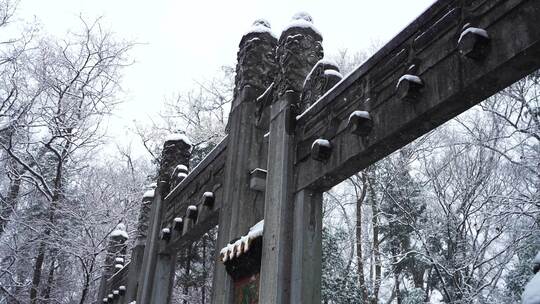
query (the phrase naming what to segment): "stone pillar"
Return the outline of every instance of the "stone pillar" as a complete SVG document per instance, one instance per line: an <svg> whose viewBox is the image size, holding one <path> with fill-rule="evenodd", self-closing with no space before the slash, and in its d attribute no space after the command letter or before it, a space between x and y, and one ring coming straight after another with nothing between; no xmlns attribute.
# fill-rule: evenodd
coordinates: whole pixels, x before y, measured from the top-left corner
<svg viewBox="0 0 540 304"><path fill-rule="evenodd" d="M163 198L166 197L174 185L177 177L172 174L175 173L175 169L180 165L182 165L189 169L189 162L191 155L191 144L189 140L185 135L179 134L172 134L166 138L163 147L158 179L158 183L162 182L163 186L162 193Z"/></svg>
<svg viewBox="0 0 540 304"><path fill-rule="evenodd" d="M142 304L165 304L158 293L163 293L164 289L155 290L156 286L166 286L166 292L170 294L173 278L175 257L165 256L158 254L159 242L160 242L159 235L161 228L162 215L166 206L164 206L164 199L171 190L171 182L174 169L179 165L189 166L189 161L191 154L191 144L185 135L173 134L166 139L163 147L158 179L157 187L154 194L154 199L151 207L147 238L142 266L141 276L137 293L137 303ZM165 298L170 296L166 293Z"/></svg>
<svg viewBox="0 0 540 304"><path fill-rule="evenodd" d="M127 242L128 236L124 223L119 223L114 230L110 233L109 238L109 242L107 246L106 255L103 269L103 273L100 282L100 287L99 292L98 299L102 299L106 297L108 293L107 286L107 281L118 269L116 267L117 264L121 264L122 268L125 261L125 257L127 248L126 240ZM118 258L124 259L122 263L117 263L116 260Z"/></svg>
<svg viewBox="0 0 540 304"><path fill-rule="evenodd" d="M291 128L294 124L295 117L300 107L300 97L306 77L313 67L323 56L322 45L322 36L313 26L311 17L306 14L297 14L290 25L283 32L279 40L277 55L279 66L279 73L276 80L276 88L274 101L271 107L267 179L264 215L265 223L263 239L263 247L261 271L259 303L286 304L291 303L291 270L292 264L294 196L293 191L294 164L293 163L295 144L294 132Z"/></svg>
<svg viewBox="0 0 540 304"><path fill-rule="evenodd" d="M133 249L129 268L128 285L123 298L125 298L127 303L136 300L137 288L141 279L141 270L143 262L144 253L148 232L148 228L150 220L151 207L153 200L156 187L154 183L151 188L144 193L142 199L137 228L137 232L135 244Z"/></svg>
<svg viewBox="0 0 540 304"><path fill-rule="evenodd" d="M262 20L256 20L252 27L242 38L240 42L236 70L234 97L229 118L229 135L225 168L224 196L219 218L219 228L216 254L233 239L247 233L250 227L262 219L264 204L264 193L250 188L250 172L258 168L266 168L264 160L266 152L260 149L268 126L257 125L259 111L264 105L258 103L257 99L266 91L273 81L276 70L275 57L275 51L277 40L271 33L269 22ZM231 277L226 273L224 265L218 261L215 268L213 287L212 304L228 304L233 303L234 289ZM216 255L216 261L220 259Z"/></svg>

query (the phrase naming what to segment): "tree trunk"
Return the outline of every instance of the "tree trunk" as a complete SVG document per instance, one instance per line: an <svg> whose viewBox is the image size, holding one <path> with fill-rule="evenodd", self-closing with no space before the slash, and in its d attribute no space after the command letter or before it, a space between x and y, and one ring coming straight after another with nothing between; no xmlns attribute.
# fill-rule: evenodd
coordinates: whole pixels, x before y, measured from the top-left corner
<svg viewBox="0 0 540 304"><path fill-rule="evenodd" d="M52 289L52 286L54 282L55 265L56 259L52 258L49 268L49 271L47 279L47 283L43 292L43 297L42 295L43 300L43 304L49 304L50 302L50 297ZM55 254L51 254L52 257Z"/></svg>
<svg viewBox="0 0 540 304"><path fill-rule="evenodd" d="M364 266L363 256L362 239L362 210L363 202L365 198L367 190L366 188L365 175L357 176L357 180L360 179L362 180L362 187L360 195L357 190L356 213L356 247L358 271L358 281L359 287L361 294L362 303L368 303L368 295L367 286L365 285ZM359 186L355 184L355 189Z"/></svg>
<svg viewBox="0 0 540 304"><path fill-rule="evenodd" d="M42 239L40 242L36 259L33 272L32 283L30 291L30 304L37 304L37 298L39 286L41 281L41 277L42 269L45 257L45 241ZM45 236L48 237L50 233L48 228L45 232Z"/></svg>
<svg viewBox="0 0 540 304"><path fill-rule="evenodd" d="M379 247L379 235L378 212L379 212L377 199L375 195L375 191L373 187L373 178L369 178L369 188L372 206L373 243L374 261L375 275L373 284L374 286L373 294L371 303L378 304L378 299L381 281L381 259Z"/></svg>
<svg viewBox="0 0 540 304"><path fill-rule="evenodd" d="M19 176L13 176L10 182L8 193L5 200L5 205L0 206L0 237L4 232L10 217L14 210L16 206L17 199L19 195L20 190L21 180Z"/></svg>

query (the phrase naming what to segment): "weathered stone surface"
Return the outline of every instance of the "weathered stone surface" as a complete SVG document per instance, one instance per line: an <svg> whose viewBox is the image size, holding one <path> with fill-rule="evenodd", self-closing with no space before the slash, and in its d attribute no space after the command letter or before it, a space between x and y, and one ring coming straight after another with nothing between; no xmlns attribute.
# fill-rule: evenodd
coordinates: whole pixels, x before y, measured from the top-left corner
<svg viewBox="0 0 540 304"><path fill-rule="evenodd" d="M272 35L269 23L262 20L255 21L251 30L243 36L239 45L239 50L237 55L237 59L235 83L234 96L236 97L244 87L249 86L264 91L274 80L277 70L277 66L275 60L275 55L277 43L277 39Z"/></svg>
<svg viewBox="0 0 540 304"><path fill-rule="evenodd" d="M172 187L171 180L173 172L178 165L184 165L189 168L189 162L191 155L191 144L182 139L178 139L174 139L166 140L163 146L158 179L164 182L163 196L167 195Z"/></svg>
<svg viewBox="0 0 540 304"><path fill-rule="evenodd" d="M296 26L293 20L292 26L289 27L281 34L277 50L277 58L279 67L279 71L275 83L275 94L274 101L280 99L288 91L294 91L300 95L303 90L306 77L318 61L323 58L322 36L310 26Z"/></svg>
<svg viewBox="0 0 540 304"><path fill-rule="evenodd" d="M315 102L329 90L339 82L344 77L339 73L339 69L335 63L323 59L323 60L318 61L307 76L305 80L302 92L299 112L302 112Z"/></svg>

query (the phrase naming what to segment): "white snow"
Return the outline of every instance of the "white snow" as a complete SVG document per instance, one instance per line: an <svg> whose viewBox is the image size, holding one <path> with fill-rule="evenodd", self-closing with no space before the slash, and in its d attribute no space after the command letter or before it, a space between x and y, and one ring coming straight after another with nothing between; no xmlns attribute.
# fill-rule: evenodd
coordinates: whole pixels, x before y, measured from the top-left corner
<svg viewBox="0 0 540 304"><path fill-rule="evenodd" d="M331 146L330 142L328 140L324 139L318 139L314 141L312 145L312 148L316 145L324 146L330 148Z"/></svg>
<svg viewBox="0 0 540 304"><path fill-rule="evenodd" d="M344 77L343 76L340 72L333 70L327 69L329 70L325 70L324 73L326 75L333 75L339 77L340 79Z"/></svg>
<svg viewBox="0 0 540 304"><path fill-rule="evenodd" d="M483 37L489 39L489 36L486 30L478 28L473 27L469 27L463 31L460 36L458 40L458 44L460 42L465 35L469 33L473 33L475 34Z"/></svg>
<svg viewBox="0 0 540 304"><path fill-rule="evenodd" d="M184 179L189 175L184 172L179 172L181 173L178 173L177 177L181 179Z"/></svg>
<svg viewBox="0 0 540 304"><path fill-rule="evenodd" d="M116 257L115 260L116 263L124 263L124 258L120 257Z"/></svg>
<svg viewBox="0 0 540 304"><path fill-rule="evenodd" d="M264 220L261 220L261 221L257 223L253 226L251 227L247 236L253 239L254 238L261 236L262 236L264 229Z"/></svg>
<svg viewBox="0 0 540 304"><path fill-rule="evenodd" d="M126 290L126 286L122 285L123 286L119 286L119 290L121 291L125 291Z"/></svg>
<svg viewBox="0 0 540 304"><path fill-rule="evenodd" d="M155 190L151 189L152 190L147 190L143 195L143 199L148 198L153 198L155 194Z"/></svg>
<svg viewBox="0 0 540 304"><path fill-rule="evenodd" d="M123 269L124 266L121 264L116 264L113 266L117 269Z"/></svg>
<svg viewBox="0 0 540 304"><path fill-rule="evenodd" d="M106 303L108 300L108 298L103 298L102 302Z"/></svg>
<svg viewBox="0 0 540 304"><path fill-rule="evenodd" d="M540 272L537 272L536 274L531 280L525 287L525 289L522 295L522 304L540 304Z"/></svg>
<svg viewBox="0 0 540 304"><path fill-rule="evenodd" d="M188 172L188 169L186 165L180 164L181 165L177 165L175 169L176 170L183 172Z"/></svg>
<svg viewBox="0 0 540 304"><path fill-rule="evenodd" d="M162 233L166 234L170 233L170 229L168 228L163 228L162 231Z"/></svg>
<svg viewBox="0 0 540 304"><path fill-rule="evenodd" d="M13 120L11 120L6 118L1 120L0 121L0 131L4 130L2 129L7 129L12 123L13 122L15 121Z"/></svg>
<svg viewBox="0 0 540 304"><path fill-rule="evenodd" d="M214 197L214 196L213 192L204 192L203 195L203 197Z"/></svg>
<svg viewBox="0 0 540 304"><path fill-rule="evenodd" d="M325 57L321 59L315 64L307 75L304 81L303 85L305 88L306 82L311 76L316 68L321 64L329 65L333 66L338 67L337 63L333 60ZM343 78L343 76L340 77ZM326 71L325 72L326 74Z"/></svg>
<svg viewBox="0 0 540 304"><path fill-rule="evenodd" d="M250 228L248 233L236 241L232 244L229 244L225 247L220 250L220 255L223 262L225 262L231 259L240 257L242 254L247 252L253 239L263 236L264 226L264 220L262 220Z"/></svg>
<svg viewBox="0 0 540 304"><path fill-rule="evenodd" d="M185 134L174 133L169 135L168 135L165 140L166 142L169 141L182 141L187 144L191 146L192 146L192 144L190 140Z"/></svg>
<svg viewBox="0 0 540 304"><path fill-rule="evenodd" d="M396 85L396 87L398 87L402 81L406 80L412 82L422 85L423 83L419 76L409 74L405 74L399 79Z"/></svg>
<svg viewBox="0 0 540 304"><path fill-rule="evenodd" d="M370 116L369 112L365 111L353 111L349 117L349 121L354 117L359 117L365 119L371 120L371 116Z"/></svg>
<svg viewBox="0 0 540 304"><path fill-rule="evenodd" d="M124 224L123 223L119 223L113 231L111 232L110 237L115 237L120 236L126 239L130 238L129 237L126 231L126 228Z"/></svg>
<svg viewBox="0 0 540 304"><path fill-rule="evenodd" d="M302 11L301 12L297 12L294 16L293 14L292 20L302 20L307 21L313 23L313 19L311 15L309 13Z"/></svg>
<svg viewBox="0 0 540 304"><path fill-rule="evenodd" d="M298 19L300 20L294 20L286 26L283 30L283 32L295 27L300 28L309 28L311 29L320 36L322 37L322 35L320 31L314 26L312 22L307 21L303 19Z"/></svg>
<svg viewBox="0 0 540 304"><path fill-rule="evenodd" d="M540 250L535 257L533 261L533 264L540 264Z"/></svg>
<svg viewBox="0 0 540 304"><path fill-rule="evenodd" d="M250 173L250 175L252 175L256 172L262 172L267 173L267 170L265 170L260 168L257 168L253 169Z"/></svg>
<svg viewBox="0 0 540 304"><path fill-rule="evenodd" d="M113 290L113 295L119 295L119 291L117 290Z"/></svg>
<svg viewBox="0 0 540 304"><path fill-rule="evenodd" d="M176 223L182 223L183 221L184 220L180 217L175 217L173 221Z"/></svg>
<svg viewBox="0 0 540 304"><path fill-rule="evenodd" d="M272 35L273 37L277 39L277 37L271 30L271 26L269 22L267 20L263 19L258 19L253 22L253 23L251 27L244 35L244 36L249 34L252 33L268 33Z"/></svg>
<svg viewBox="0 0 540 304"><path fill-rule="evenodd" d="M195 205L191 205L189 206L188 206L187 210L190 211L197 211L197 207Z"/></svg>

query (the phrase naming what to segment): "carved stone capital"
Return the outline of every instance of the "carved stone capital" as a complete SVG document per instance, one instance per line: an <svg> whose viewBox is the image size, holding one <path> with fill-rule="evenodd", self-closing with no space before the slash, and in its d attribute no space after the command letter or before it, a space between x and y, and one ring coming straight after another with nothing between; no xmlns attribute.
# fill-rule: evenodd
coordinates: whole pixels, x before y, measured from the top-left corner
<svg viewBox="0 0 540 304"><path fill-rule="evenodd" d="M281 34L277 50L277 59L279 66L279 71L276 81L276 87L274 100L281 98L288 91L293 91L299 94L303 92L304 82L306 77L318 61L323 58L322 37L320 33L314 28L308 15L299 15L292 22Z"/></svg>
<svg viewBox="0 0 540 304"><path fill-rule="evenodd" d="M243 36L239 45L239 50L237 54L237 60L235 82L234 97L236 98L245 87L250 87L258 90L263 91L273 82L277 71L277 65L275 61L275 54L277 43L277 38L273 36L269 23L264 20L256 20L250 30Z"/></svg>

